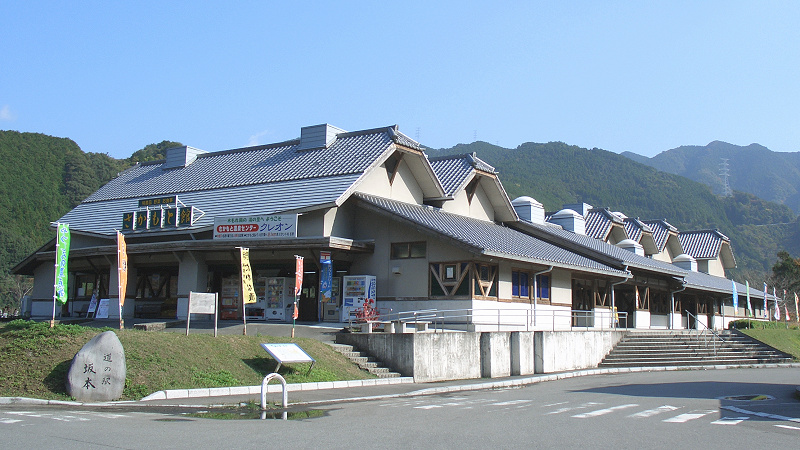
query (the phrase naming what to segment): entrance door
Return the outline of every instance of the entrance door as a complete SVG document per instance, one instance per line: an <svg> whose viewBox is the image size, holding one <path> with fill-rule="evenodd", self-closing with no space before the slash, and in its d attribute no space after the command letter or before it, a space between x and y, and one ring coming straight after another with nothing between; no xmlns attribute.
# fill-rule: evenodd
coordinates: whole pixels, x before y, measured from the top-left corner
<svg viewBox="0 0 800 450"><path fill-rule="evenodd" d="M318 309L318 287L319 285L318 272L312 273L304 273L303 280L303 286L299 300L299 315L298 320L302 321L319 322Z"/></svg>

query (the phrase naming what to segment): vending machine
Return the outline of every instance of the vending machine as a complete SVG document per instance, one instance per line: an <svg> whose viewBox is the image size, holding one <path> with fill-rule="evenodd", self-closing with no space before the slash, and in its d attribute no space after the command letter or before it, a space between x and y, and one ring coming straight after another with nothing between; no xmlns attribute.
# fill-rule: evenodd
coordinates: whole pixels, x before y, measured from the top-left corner
<svg viewBox="0 0 800 450"><path fill-rule="evenodd" d="M352 310L363 308L366 299L370 299L374 302L376 298L376 277L371 275L356 275L343 277L341 317L341 322L348 322Z"/></svg>
<svg viewBox="0 0 800 450"><path fill-rule="evenodd" d="M294 300L294 278L276 277L266 278L265 298L266 302L265 315L265 320L282 321L286 321L287 318L286 313L287 307L291 306Z"/></svg>

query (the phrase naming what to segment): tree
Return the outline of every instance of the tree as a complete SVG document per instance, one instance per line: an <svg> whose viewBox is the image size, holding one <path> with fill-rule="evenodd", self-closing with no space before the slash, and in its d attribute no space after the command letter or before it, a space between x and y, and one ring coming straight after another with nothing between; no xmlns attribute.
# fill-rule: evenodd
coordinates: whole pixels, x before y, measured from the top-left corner
<svg viewBox="0 0 800 450"><path fill-rule="evenodd" d="M771 284L781 290L793 291L794 292L800 291L800 259L792 258L788 251L783 250L777 253L778 260L772 268L773 274L771 278Z"/></svg>

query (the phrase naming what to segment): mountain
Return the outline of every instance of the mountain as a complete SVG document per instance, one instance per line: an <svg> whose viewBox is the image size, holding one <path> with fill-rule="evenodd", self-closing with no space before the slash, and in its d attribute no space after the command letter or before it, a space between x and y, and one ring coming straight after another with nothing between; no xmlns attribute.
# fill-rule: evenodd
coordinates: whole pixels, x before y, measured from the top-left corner
<svg viewBox="0 0 800 450"><path fill-rule="evenodd" d="M768 272L775 261L777 251L783 248L800 250L800 227L795 213L786 206L760 199L751 194L737 192L731 197L716 196L708 186L674 174L664 172L637 162L630 158L600 149L586 149L559 142L523 144L514 149L508 149L481 142L461 144L451 148L430 151L431 155L459 154L476 152L478 157L494 166L500 173L501 181L512 199L522 195L528 195L543 203L547 211L558 211L564 204L583 202L621 212L629 216L644 219L665 219L680 230L717 228L731 238L738 266L734 274Z"/></svg>
<svg viewBox="0 0 800 450"><path fill-rule="evenodd" d="M135 162L163 158L163 149L182 144L167 141L157 144L152 144L133 154L131 158L119 160L102 153L84 153L73 140L41 134L0 130L0 224L0 307L14 304L7 286L14 284L8 274L11 268L56 235L50 228L50 222L59 218L123 170Z"/></svg>
<svg viewBox="0 0 800 450"><path fill-rule="evenodd" d="M728 184L734 190L750 193L760 198L789 206L794 211L800 214L800 152L787 153L783 152L774 152L763 146L756 144L745 146L739 146L719 141L714 141L705 146L684 146L665 151L651 158L628 152L623 153L624 156L662 171L683 176L710 186L715 193L723 194L723 181L720 175L724 158L728 161Z"/></svg>

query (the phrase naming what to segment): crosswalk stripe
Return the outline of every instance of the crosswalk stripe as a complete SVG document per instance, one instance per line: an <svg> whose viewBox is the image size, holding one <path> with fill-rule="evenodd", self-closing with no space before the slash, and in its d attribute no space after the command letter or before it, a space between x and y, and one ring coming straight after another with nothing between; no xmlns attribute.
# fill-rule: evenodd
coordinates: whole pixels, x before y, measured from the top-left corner
<svg viewBox="0 0 800 450"><path fill-rule="evenodd" d="M657 408L652 409L643 411L633 414L627 417L638 418L647 418L666 412L670 412L679 409L679 407L667 405L664 405Z"/></svg>
<svg viewBox="0 0 800 450"><path fill-rule="evenodd" d="M600 405L603 403L591 402L590 402L574 407L563 407L545 414L548 415L559 414L565 412L588 408L592 406Z"/></svg>
<svg viewBox="0 0 800 450"><path fill-rule="evenodd" d="M796 430L800 430L800 427L798 427L787 425L777 424L773 426L789 429Z"/></svg>
<svg viewBox="0 0 800 450"><path fill-rule="evenodd" d="M663 422L672 423L684 423L688 421L697 419L705 416L714 412L716 412L712 410L706 411L700 411L692 413L687 413L681 414L672 418L663 420Z"/></svg>
<svg viewBox="0 0 800 450"><path fill-rule="evenodd" d="M745 420L749 420L749 417L724 417L715 421L711 422L712 424L723 425L736 425L740 423Z"/></svg>
<svg viewBox="0 0 800 450"><path fill-rule="evenodd" d="M723 409L755 416L778 420L796 422L800 423L800 418L796 418L773 414L761 412L752 411L737 407L731 406L724 406L720 408Z"/></svg>
<svg viewBox="0 0 800 450"><path fill-rule="evenodd" d="M572 418L588 418L595 417L603 415L619 410L639 406L638 404L625 404L612 407L597 410L581 414L573 415Z"/></svg>
<svg viewBox="0 0 800 450"><path fill-rule="evenodd" d="M7 424L11 424L23 421L20 419L14 419L2 418L1 420L0 418L0 423Z"/></svg>

